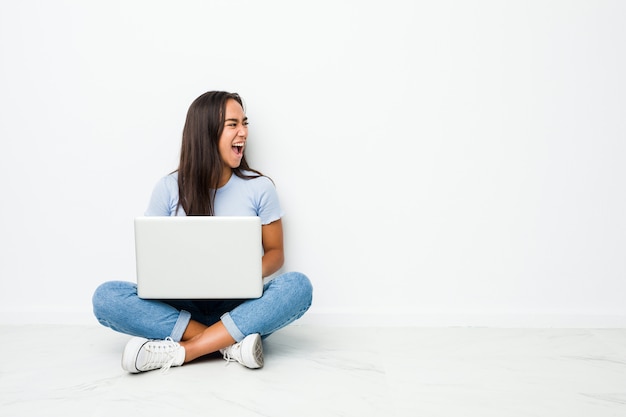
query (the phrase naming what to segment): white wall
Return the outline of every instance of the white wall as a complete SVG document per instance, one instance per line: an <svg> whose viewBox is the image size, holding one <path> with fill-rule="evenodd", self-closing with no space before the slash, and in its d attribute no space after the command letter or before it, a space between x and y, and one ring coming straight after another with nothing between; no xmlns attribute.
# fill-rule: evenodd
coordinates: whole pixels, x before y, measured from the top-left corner
<svg viewBox="0 0 626 417"><path fill-rule="evenodd" d="M626 3L619 1L312 1L20 1L0 0L0 174L3 180L0 210L0 322L90 321L90 297L97 284L110 279L134 280L132 217L142 214L155 181L176 168L181 131L189 103L211 88L237 91L245 98L250 120L250 163L275 179L286 213L287 269L305 271L315 283L315 303L305 319L314 323L451 325L626 326L626 167L626 51Z"/></svg>

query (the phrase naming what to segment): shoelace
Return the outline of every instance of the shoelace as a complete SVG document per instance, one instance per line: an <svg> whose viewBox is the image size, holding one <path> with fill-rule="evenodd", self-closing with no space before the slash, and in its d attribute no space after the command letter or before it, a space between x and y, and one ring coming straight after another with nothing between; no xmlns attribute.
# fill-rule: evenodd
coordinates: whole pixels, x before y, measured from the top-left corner
<svg viewBox="0 0 626 417"><path fill-rule="evenodd" d="M148 354L146 361L146 367L149 369L155 369L160 367L162 373L166 373L171 367L176 357L174 353L177 351L180 346L178 343L174 342L171 337L167 337L164 341L158 342L148 342L145 349Z"/></svg>
<svg viewBox="0 0 626 417"><path fill-rule="evenodd" d="M232 362L239 362L239 361L235 356L231 354L231 350L238 350L240 349L240 345L241 344L237 343L235 344L230 346L223 351L223 359L227 361L225 366L227 366Z"/></svg>

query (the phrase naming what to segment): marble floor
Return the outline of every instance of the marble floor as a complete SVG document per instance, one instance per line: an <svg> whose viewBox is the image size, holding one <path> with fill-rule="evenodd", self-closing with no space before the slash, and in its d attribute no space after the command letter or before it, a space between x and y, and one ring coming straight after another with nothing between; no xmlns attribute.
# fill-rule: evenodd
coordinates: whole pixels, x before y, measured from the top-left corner
<svg viewBox="0 0 626 417"><path fill-rule="evenodd" d="M227 364L217 355L163 373L159 371L133 375L125 373L120 366L121 353L128 337L99 326L31 326L0 326L2 336L0 374L0 415L9 417L30 416L214 416L359 416L478 416L482 417L545 416L589 417L626 416L626 329L504 329L482 328L348 328L293 325L278 332L265 341L265 367L260 370L248 370L236 363Z"/></svg>

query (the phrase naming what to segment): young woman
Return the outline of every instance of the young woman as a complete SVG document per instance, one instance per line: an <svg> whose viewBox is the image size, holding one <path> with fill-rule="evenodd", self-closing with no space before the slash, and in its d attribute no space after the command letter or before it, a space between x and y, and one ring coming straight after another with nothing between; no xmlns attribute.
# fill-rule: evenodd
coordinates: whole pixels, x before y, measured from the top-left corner
<svg viewBox="0 0 626 417"><path fill-rule="evenodd" d="M101 324L117 331L134 336L125 347L121 366L127 371L133 373L181 365L207 354L220 351L228 362L234 360L249 368L259 368L264 365L261 340L302 316L310 307L312 299L312 287L305 274L289 272L277 276L264 285L263 295L259 299L239 300L148 300L138 298L135 283L118 281L106 282L98 287L93 297L94 314ZM183 133L179 167L177 171L161 179L154 189L146 214L152 216L199 215L259 216L261 220L263 253L262 262L263 277L268 277L278 271L284 263L282 212L273 182L259 172L250 168L244 155L248 133L248 120L244 111L242 99L235 93L212 91L199 96L189 107Z"/></svg>

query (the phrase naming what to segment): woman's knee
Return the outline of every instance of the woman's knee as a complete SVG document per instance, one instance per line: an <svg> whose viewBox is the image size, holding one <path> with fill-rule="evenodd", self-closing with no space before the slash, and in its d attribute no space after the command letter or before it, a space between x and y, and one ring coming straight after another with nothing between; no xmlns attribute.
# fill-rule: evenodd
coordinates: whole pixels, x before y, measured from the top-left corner
<svg viewBox="0 0 626 417"><path fill-rule="evenodd" d="M107 316L111 313L119 309L118 303L129 295L136 294L136 284L122 281L110 281L102 284L97 287L92 297L92 302L94 315L100 320Z"/></svg>
<svg viewBox="0 0 626 417"><path fill-rule="evenodd" d="M299 272L289 272L284 275L285 285L289 285L289 292L293 298L300 300L300 302L307 305L307 307L311 305L312 301L313 289L311 282L308 277L304 274Z"/></svg>

